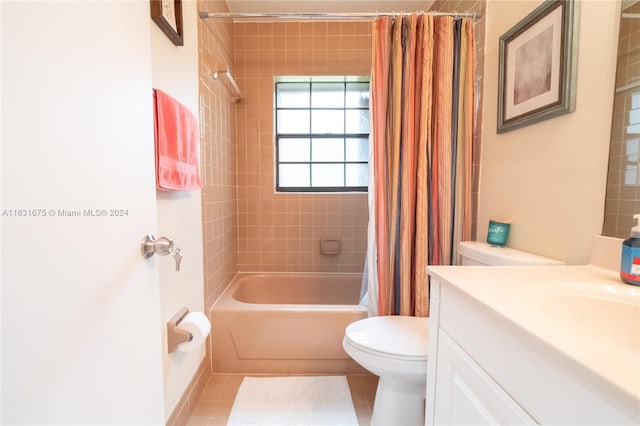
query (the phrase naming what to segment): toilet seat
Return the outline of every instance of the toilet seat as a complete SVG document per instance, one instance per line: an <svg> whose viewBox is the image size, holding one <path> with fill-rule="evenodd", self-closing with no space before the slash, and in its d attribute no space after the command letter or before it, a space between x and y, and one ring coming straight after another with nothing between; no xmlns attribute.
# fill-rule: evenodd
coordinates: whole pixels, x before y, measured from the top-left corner
<svg viewBox="0 0 640 426"><path fill-rule="evenodd" d="M349 344L357 349L375 356L399 360L422 362L427 361L428 325L428 318L401 316L382 316L368 318L351 323L345 330L345 337Z"/></svg>
<svg viewBox="0 0 640 426"><path fill-rule="evenodd" d="M424 411L428 363L427 358L428 334L428 318L401 316L384 316L363 319L350 324L346 327L343 345L345 352L364 368L379 377L375 400L372 412L371 425L423 425L425 420Z"/></svg>

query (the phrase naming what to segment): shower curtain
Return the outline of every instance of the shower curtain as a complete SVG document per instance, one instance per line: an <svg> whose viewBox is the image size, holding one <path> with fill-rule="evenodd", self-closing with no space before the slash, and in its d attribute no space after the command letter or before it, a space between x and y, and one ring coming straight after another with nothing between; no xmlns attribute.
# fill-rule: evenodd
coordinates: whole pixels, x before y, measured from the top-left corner
<svg viewBox="0 0 640 426"><path fill-rule="evenodd" d="M429 316L429 292L426 265L451 264L456 257L457 242L471 238L471 187L473 148L475 51L471 18L457 19L447 16L434 17L423 13L401 17L380 17L373 22L373 62L371 92L372 147L370 151L369 216L367 258L368 300L370 315L398 315Z"/></svg>

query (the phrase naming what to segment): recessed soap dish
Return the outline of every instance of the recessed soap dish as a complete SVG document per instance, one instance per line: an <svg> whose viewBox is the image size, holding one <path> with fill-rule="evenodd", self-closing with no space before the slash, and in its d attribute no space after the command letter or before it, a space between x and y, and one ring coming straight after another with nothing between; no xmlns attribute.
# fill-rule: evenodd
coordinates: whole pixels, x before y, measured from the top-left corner
<svg viewBox="0 0 640 426"><path fill-rule="evenodd" d="M320 252L325 255L337 255L341 253L341 238L335 238L331 239L329 238L320 238Z"/></svg>

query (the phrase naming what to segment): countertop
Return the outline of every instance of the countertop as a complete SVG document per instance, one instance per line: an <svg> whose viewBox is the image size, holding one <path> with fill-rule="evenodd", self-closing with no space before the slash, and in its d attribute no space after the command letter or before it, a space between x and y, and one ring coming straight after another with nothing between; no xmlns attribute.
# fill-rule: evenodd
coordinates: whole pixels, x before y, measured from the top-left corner
<svg viewBox="0 0 640 426"><path fill-rule="evenodd" d="M581 365L608 383L626 399L640 403L640 287L624 284L615 272L589 265L573 266L502 267L498 266L431 266L427 268L429 275L444 285L451 285L487 308L492 310Z"/></svg>

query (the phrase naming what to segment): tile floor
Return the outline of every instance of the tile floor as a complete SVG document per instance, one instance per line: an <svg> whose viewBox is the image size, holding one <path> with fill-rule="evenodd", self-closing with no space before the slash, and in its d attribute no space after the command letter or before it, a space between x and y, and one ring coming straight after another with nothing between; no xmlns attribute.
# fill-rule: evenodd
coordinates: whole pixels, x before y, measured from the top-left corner
<svg viewBox="0 0 640 426"><path fill-rule="evenodd" d="M212 374L207 383L188 421L186 426L222 426L226 424L237 391L245 374ZM378 379L376 375L360 374L346 375L355 409L360 426L369 426ZM246 375L256 377L261 375Z"/></svg>

